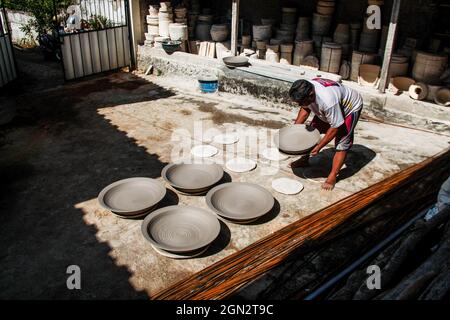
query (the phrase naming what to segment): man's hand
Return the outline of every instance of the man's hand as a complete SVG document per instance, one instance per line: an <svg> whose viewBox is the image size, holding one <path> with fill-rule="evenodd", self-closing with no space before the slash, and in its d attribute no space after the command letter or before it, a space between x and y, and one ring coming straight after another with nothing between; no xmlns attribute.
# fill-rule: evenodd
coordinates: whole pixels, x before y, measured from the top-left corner
<svg viewBox="0 0 450 320"><path fill-rule="evenodd" d="M321 150L321 148L318 144L316 147L315 146L311 152L310 151L310 156L316 156Z"/></svg>

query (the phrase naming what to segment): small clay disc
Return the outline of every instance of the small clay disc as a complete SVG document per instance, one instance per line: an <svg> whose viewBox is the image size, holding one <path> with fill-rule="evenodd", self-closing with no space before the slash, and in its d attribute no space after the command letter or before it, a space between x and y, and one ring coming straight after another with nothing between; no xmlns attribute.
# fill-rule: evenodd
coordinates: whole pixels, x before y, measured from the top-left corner
<svg viewBox="0 0 450 320"><path fill-rule="evenodd" d="M197 157L203 157L201 158L207 157L211 157L217 154L218 153L218 149L216 147L209 145L200 145L193 147L191 150L191 154Z"/></svg>
<svg viewBox="0 0 450 320"><path fill-rule="evenodd" d="M279 178L272 181L272 188L276 191L283 194L292 195L300 193L303 189L304 187L302 183L298 181L292 179L286 178Z"/></svg>
<svg viewBox="0 0 450 320"><path fill-rule="evenodd" d="M256 162L250 159L242 158L243 157L239 157L228 160L226 163L226 168L230 170L231 171L240 173L245 172L247 172L253 170L256 166Z"/></svg>

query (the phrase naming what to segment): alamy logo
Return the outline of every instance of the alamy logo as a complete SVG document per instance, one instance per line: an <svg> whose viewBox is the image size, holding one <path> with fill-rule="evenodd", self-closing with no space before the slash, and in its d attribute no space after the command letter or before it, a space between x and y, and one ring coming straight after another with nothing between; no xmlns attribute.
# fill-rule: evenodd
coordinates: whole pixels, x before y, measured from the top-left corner
<svg viewBox="0 0 450 320"><path fill-rule="evenodd" d="M377 289L377 290L381 289L381 271L379 266L377 265L369 265L366 271L370 276L367 278L366 283L368 289L371 290Z"/></svg>
<svg viewBox="0 0 450 320"><path fill-rule="evenodd" d="M66 273L71 275L67 278L66 285L69 290L73 290L75 289L80 290L81 288L81 270L79 266L75 265L71 265L67 267Z"/></svg>
<svg viewBox="0 0 450 320"><path fill-rule="evenodd" d="M380 30L381 28L381 10L379 6L377 5L370 5L369 7L368 5L366 12L368 16L366 20L366 25L369 30L373 30L375 29Z"/></svg>

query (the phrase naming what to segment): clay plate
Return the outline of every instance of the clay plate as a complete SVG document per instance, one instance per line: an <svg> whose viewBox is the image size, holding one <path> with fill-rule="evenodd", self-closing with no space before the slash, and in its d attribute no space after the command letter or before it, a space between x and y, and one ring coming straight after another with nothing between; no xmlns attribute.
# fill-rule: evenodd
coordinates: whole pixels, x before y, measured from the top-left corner
<svg viewBox="0 0 450 320"><path fill-rule="evenodd" d="M320 138L320 134L318 130L310 126L302 124L297 124L280 129L274 136L274 140L275 144L281 152L288 154L301 154L309 151L319 142Z"/></svg>
<svg viewBox="0 0 450 320"><path fill-rule="evenodd" d="M230 67L238 67L247 66L248 64L248 58L241 56L229 56L231 57L227 57L223 58L223 60L224 64Z"/></svg>
<svg viewBox="0 0 450 320"><path fill-rule="evenodd" d="M179 252L177 253L168 251L161 249L158 248L153 245L152 244L153 249L158 253L163 256L174 259L187 259L191 258L196 257L204 253L209 247L209 245L203 248L201 248L197 250L186 252Z"/></svg>
<svg viewBox="0 0 450 320"><path fill-rule="evenodd" d="M147 211L161 201L164 197L166 193L166 189L162 183L154 179L142 177L138 177L134 178L130 178L117 181L107 186L99 193L98 200L103 207L115 213L123 215L135 215Z"/></svg>
<svg viewBox="0 0 450 320"><path fill-rule="evenodd" d="M145 238L156 248L176 253L193 251L207 246L216 239L220 232L220 222L213 214L203 209L190 206L169 206L157 210L145 218L142 224L141 230Z"/></svg>
<svg viewBox="0 0 450 320"><path fill-rule="evenodd" d="M269 212L274 205L274 199L271 193L264 188L256 184L239 182L232 182L219 185L210 190L206 196L207 206L220 216L235 221L248 221L259 218Z"/></svg>
<svg viewBox="0 0 450 320"><path fill-rule="evenodd" d="M204 192L222 179L224 173L223 169L220 165L213 163L209 164L181 163L170 164L164 167L161 174L164 180L170 184L173 187L185 193L200 193Z"/></svg>

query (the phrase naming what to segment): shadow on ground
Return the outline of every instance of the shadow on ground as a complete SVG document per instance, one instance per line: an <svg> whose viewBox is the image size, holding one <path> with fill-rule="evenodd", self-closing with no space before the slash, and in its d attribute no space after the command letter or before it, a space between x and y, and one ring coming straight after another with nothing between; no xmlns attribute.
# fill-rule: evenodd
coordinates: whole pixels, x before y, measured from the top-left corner
<svg viewBox="0 0 450 320"><path fill-rule="evenodd" d="M376 154L373 150L362 145L355 144L348 153L345 161L345 165L341 170L336 181L340 181L349 178L357 173L375 158ZM331 170L333 158L335 153L335 148L329 148L322 151L316 156L310 158L310 166L303 168L296 168L292 170L295 175L304 178L306 177L311 179L326 178Z"/></svg>
<svg viewBox="0 0 450 320"><path fill-rule="evenodd" d="M82 212L74 207L78 203L95 198L103 187L116 180L137 176L157 178L165 164L161 162L156 154L151 154L97 113L98 108L113 107L114 97L117 105L169 97L174 93L129 74L118 74L86 82L67 85L60 89L43 94L26 94L14 97L18 112L12 122L0 127L0 235L0 299L70 299L147 298L147 293L136 291L129 282L131 275L126 267L116 265L114 259L109 256L110 248L107 243L100 243L96 237L97 228L84 222ZM82 290L68 290L66 286L67 277L66 270L69 265L77 265L81 268ZM170 203L178 203L178 198L169 195L166 200ZM95 93L109 93L111 98L98 98Z"/></svg>

